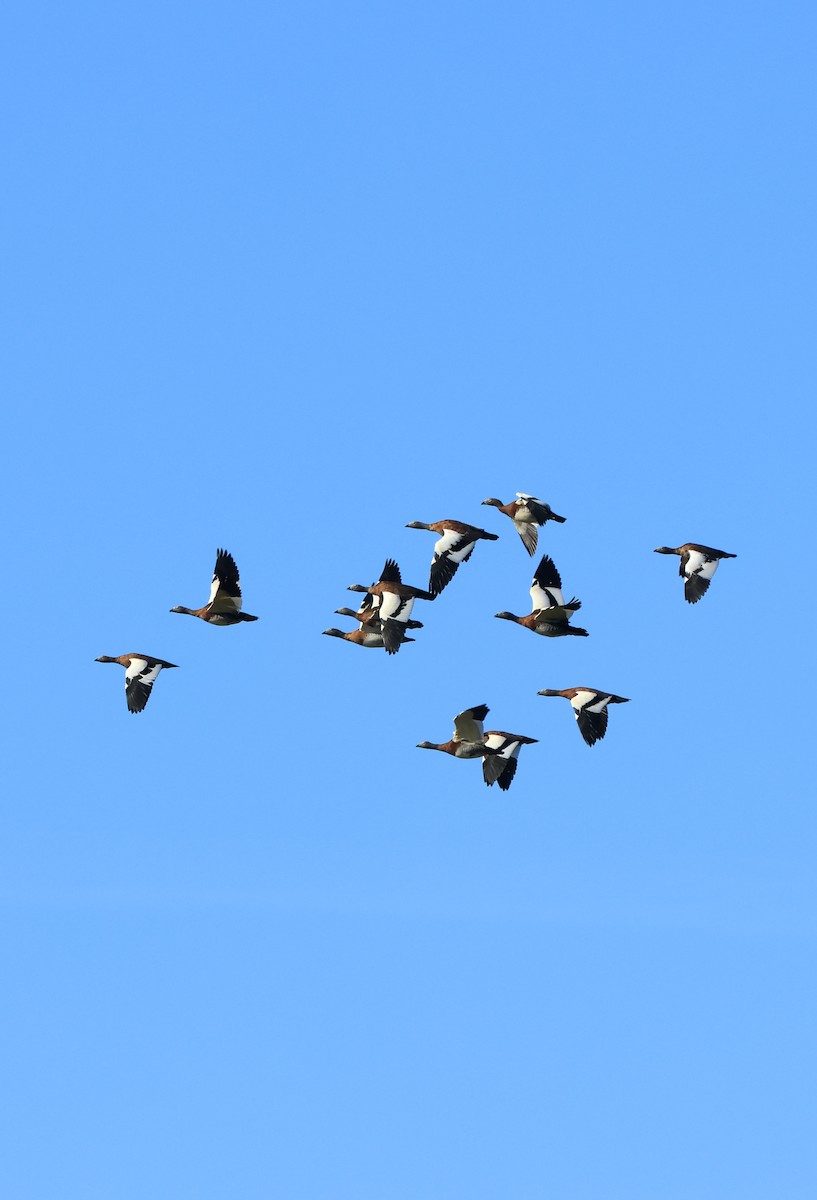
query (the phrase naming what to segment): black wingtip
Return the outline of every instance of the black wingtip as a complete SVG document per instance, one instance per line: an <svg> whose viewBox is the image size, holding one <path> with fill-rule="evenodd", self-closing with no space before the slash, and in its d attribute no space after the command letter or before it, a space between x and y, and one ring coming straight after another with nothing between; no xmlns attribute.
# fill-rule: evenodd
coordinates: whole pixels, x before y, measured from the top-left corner
<svg viewBox="0 0 817 1200"><path fill-rule="evenodd" d="M586 744L591 747L597 742L604 738L607 730L608 716L606 708L597 713L589 712L585 709L579 712L577 716L577 721L580 732Z"/></svg>
<svg viewBox="0 0 817 1200"><path fill-rule="evenodd" d="M428 594L433 598L441 594L456 574L459 564L450 560L445 554L440 557L435 556L432 561L429 578L429 589Z"/></svg>
<svg viewBox="0 0 817 1200"><path fill-rule="evenodd" d="M541 559L535 571L532 584L542 587L555 587L561 589L562 584L560 575L552 559L549 555L545 554Z"/></svg>
<svg viewBox="0 0 817 1200"><path fill-rule="evenodd" d="M517 767L517 759L511 758L505 768L499 776L497 781L499 786L502 791L507 791L510 787L515 775Z"/></svg>
<svg viewBox="0 0 817 1200"><path fill-rule="evenodd" d="M379 582L402 583L401 576L399 567L396 561L390 558L387 558L380 576Z"/></svg>
<svg viewBox="0 0 817 1200"><path fill-rule="evenodd" d="M711 581L695 574L685 580L685 598L688 603L693 604L697 603L706 593L710 585Z"/></svg>

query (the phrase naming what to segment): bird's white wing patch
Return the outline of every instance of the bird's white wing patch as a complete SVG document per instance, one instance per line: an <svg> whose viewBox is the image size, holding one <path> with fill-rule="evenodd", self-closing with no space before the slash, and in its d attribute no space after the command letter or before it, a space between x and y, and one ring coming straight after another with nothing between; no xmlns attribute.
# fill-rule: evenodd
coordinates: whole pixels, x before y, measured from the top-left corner
<svg viewBox="0 0 817 1200"><path fill-rule="evenodd" d="M455 716L454 724L455 728L454 741L479 742L483 741L484 735L483 722L475 719L469 709Z"/></svg>
<svg viewBox="0 0 817 1200"><path fill-rule="evenodd" d="M688 581L691 575L698 575L708 581L714 575L717 568L717 558L709 559L698 550L691 550L684 566L684 574Z"/></svg>
<svg viewBox="0 0 817 1200"><path fill-rule="evenodd" d="M446 529L443 534L436 542L434 548L435 552L440 556L447 553L458 543L462 535L450 529Z"/></svg>
<svg viewBox="0 0 817 1200"><path fill-rule="evenodd" d="M719 560L715 559L711 560L705 561L698 573L699 577L707 580L711 580L719 564Z"/></svg>
<svg viewBox="0 0 817 1200"><path fill-rule="evenodd" d="M440 558L444 556L453 562L460 563L464 561L471 552L473 545L473 539L467 539L463 546L464 535L448 529L443 536L435 543L434 550L436 557Z"/></svg>
<svg viewBox="0 0 817 1200"><path fill-rule="evenodd" d="M570 700L570 704L574 708L576 717L579 711L592 702L597 693L588 689L580 689Z"/></svg>
<svg viewBox="0 0 817 1200"><path fill-rule="evenodd" d="M378 615L383 622L389 619L405 622L409 619L413 607L414 597L403 598L393 593L386 592L382 596L378 611Z"/></svg>
<svg viewBox="0 0 817 1200"><path fill-rule="evenodd" d="M162 668L161 664L155 664L150 667L145 659L132 659L130 667L126 669L126 686L131 683L134 678L138 677L141 683L147 686L152 685Z"/></svg>
<svg viewBox="0 0 817 1200"><path fill-rule="evenodd" d="M470 542L459 550L450 550L446 553L449 561L459 564L467 560L470 556L474 547L474 542Z"/></svg>
<svg viewBox="0 0 817 1200"><path fill-rule="evenodd" d="M503 735L496 733L488 733L484 738L485 744L489 747L496 749L500 752L498 756L506 760L517 758L521 747L521 742L509 739Z"/></svg>
<svg viewBox="0 0 817 1200"><path fill-rule="evenodd" d="M531 556L535 553L538 541L538 532L536 524L531 519L520 519L516 516L514 523L517 532L522 540L525 547ZM524 514L529 510L523 508L520 512Z"/></svg>
<svg viewBox="0 0 817 1200"><path fill-rule="evenodd" d="M132 657L125 673L126 684L130 683L136 676L140 675L148 665L148 660L138 657ZM153 676L154 680L160 668L156 668L156 672Z"/></svg>
<svg viewBox="0 0 817 1200"><path fill-rule="evenodd" d="M564 605L564 597L561 589L556 587L550 587L544 588L535 582L530 589L530 593L532 601L532 611L541 610Z"/></svg>

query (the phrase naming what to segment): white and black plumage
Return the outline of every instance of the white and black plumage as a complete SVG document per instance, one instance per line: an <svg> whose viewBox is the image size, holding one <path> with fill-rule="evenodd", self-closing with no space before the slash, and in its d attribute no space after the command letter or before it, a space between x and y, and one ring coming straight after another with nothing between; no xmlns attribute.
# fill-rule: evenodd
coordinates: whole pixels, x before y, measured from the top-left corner
<svg viewBox="0 0 817 1200"><path fill-rule="evenodd" d="M588 746L592 746L604 737L607 729L609 705L629 702L628 698L585 687L574 687L561 690L545 689L538 691L538 695L565 698L569 700L581 734Z"/></svg>
<svg viewBox="0 0 817 1200"><path fill-rule="evenodd" d="M169 611L197 617L212 625L223 626L258 620L256 616L242 612L242 598L237 565L231 554L219 548L217 555L208 603L195 611L180 605L174 607Z"/></svg>
<svg viewBox="0 0 817 1200"><path fill-rule="evenodd" d="M581 608L581 602L575 597L566 602L563 595L560 575L549 555L544 555L536 569L530 591L533 612L525 616L518 616L506 611L495 614L498 618L510 620L542 636L549 637L574 636L588 636L586 629L569 625L570 617Z"/></svg>
<svg viewBox="0 0 817 1200"><path fill-rule="evenodd" d="M504 504L496 498L489 498L481 502L485 505L496 507L513 521L517 532L529 554L533 556L537 548L538 536L537 526L542 526L549 520L564 524L566 518L553 512L549 505L526 493L516 493L517 500Z"/></svg>
<svg viewBox="0 0 817 1200"><path fill-rule="evenodd" d="M426 748L440 751L461 759L470 759L499 754L499 749L486 746L483 724L489 710L487 705L478 705L459 713L454 719L454 735L448 742L437 744L426 742L419 743L417 748Z"/></svg>
<svg viewBox="0 0 817 1200"><path fill-rule="evenodd" d="M721 559L737 557L736 555L699 544L688 543L676 548L661 546L653 552L664 554L680 555L679 575L685 580L685 598L688 603L695 604L701 599L708 589L713 576Z"/></svg>
<svg viewBox="0 0 817 1200"><path fill-rule="evenodd" d="M530 590L533 612L547 611L552 619L568 618L581 608L581 602L574 597L566 603L562 591L561 577L553 561L548 555L543 555L535 571Z"/></svg>
<svg viewBox="0 0 817 1200"><path fill-rule="evenodd" d="M396 654L405 638L405 633L415 598L433 600L434 596L428 592L402 583L399 567L395 560L387 559L378 581L368 587L359 584L351 585L348 590L366 593L361 608L362 612L375 608L381 625L384 648L388 654Z"/></svg>
<svg viewBox="0 0 817 1200"><path fill-rule="evenodd" d="M495 754L483 756L483 777L487 786L491 786L496 782L503 791L509 788L516 772L518 756L522 745L535 744L539 740L502 731L489 731L484 734L484 745L489 750L494 750Z"/></svg>
<svg viewBox="0 0 817 1200"><path fill-rule="evenodd" d="M175 664L146 655L132 653L116 657L100 656L94 661L106 663L116 663L125 667L125 685L127 705L131 713L141 712L145 707L150 696L152 688L161 670L165 668L176 668Z"/></svg>
<svg viewBox="0 0 817 1200"><path fill-rule="evenodd" d="M406 528L429 530L440 535L434 547L434 553L430 569L429 590L434 596L439 595L453 578L459 566L468 561L478 540L498 540L498 536L466 523L452 520L443 520L429 524L417 521L409 523Z"/></svg>

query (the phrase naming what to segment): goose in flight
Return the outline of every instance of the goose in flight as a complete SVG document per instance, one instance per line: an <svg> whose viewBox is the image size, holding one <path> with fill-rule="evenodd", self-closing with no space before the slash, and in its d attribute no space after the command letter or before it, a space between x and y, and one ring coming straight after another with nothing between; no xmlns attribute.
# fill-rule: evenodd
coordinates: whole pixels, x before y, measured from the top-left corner
<svg viewBox="0 0 817 1200"><path fill-rule="evenodd" d="M217 555L208 603L199 609L192 609L182 606L175 606L169 611L197 617L213 625L233 625L241 622L256 621L257 617L241 611L242 600L238 569L232 555L219 548Z"/></svg>
<svg viewBox="0 0 817 1200"><path fill-rule="evenodd" d="M630 702L627 698L585 687L574 687L561 690L545 689L538 691L538 695L553 697L561 697L569 700L581 734L588 746L592 746L606 735L608 719L608 705Z"/></svg>
<svg viewBox="0 0 817 1200"><path fill-rule="evenodd" d="M581 602L575 598L565 602L559 573L550 557L545 554L536 569L530 591L532 603L532 612L526 616L518 616L506 611L494 614L498 618L512 621L542 636L548 637L573 636L589 636L585 629L569 625L570 617L581 608Z"/></svg>
<svg viewBox="0 0 817 1200"><path fill-rule="evenodd" d="M478 540L498 540L498 536L475 526L454 520L442 520L431 524L415 521L408 524L407 528L427 530L440 534L439 540L435 544L433 557L430 570L429 591L435 596L439 595L453 578L460 564L468 561Z"/></svg>
<svg viewBox="0 0 817 1200"><path fill-rule="evenodd" d="M542 526L549 520L564 524L566 518L553 512L549 505L528 494L516 492L517 500L504 504L496 498L488 498L481 504L496 507L513 521L517 532L529 554L533 556L537 548L538 536L538 526Z"/></svg>
<svg viewBox="0 0 817 1200"><path fill-rule="evenodd" d="M736 555L699 544L689 543L676 548L663 546L656 549L655 553L680 555L679 575L685 579L685 598L688 603L695 604L703 597L708 588L721 559L735 558Z"/></svg>
<svg viewBox="0 0 817 1200"><path fill-rule="evenodd" d="M132 713L141 712L145 707L150 696L153 685L163 668L174 668L178 665L146 655L131 653L115 657L101 656L94 661L105 663L117 663L125 668L125 687L128 710Z"/></svg>
<svg viewBox="0 0 817 1200"><path fill-rule="evenodd" d="M524 736L513 734L502 731L489 731L484 734L485 747L497 753L483 757L483 777L487 786L491 786L496 782L503 791L508 790L516 772L518 756L522 745L533 744L539 740Z"/></svg>

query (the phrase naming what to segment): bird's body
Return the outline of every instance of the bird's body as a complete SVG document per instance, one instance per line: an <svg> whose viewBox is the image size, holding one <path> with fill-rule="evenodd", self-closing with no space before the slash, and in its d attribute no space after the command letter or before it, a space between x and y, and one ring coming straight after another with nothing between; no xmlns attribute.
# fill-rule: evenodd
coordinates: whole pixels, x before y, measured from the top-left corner
<svg viewBox="0 0 817 1200"><path fill-rule="evenodd" d="M498 618L509 620L541 636L551 638L569 636L577 636L584 637L589 636L587 631L581 627L571 626L567 620L549 620L546 613L536 612L522 616L513 614L507 611L503 611L494 615Z"/></svg>
<svg viewBox="0 0 817 1200"><path fill-rule="evenodd" d="M463 742L452 739L444 743L434 744L427 742L420 743L417 748L424 748L437 750L458 758L465 759L482 758L485 753L485 747L483 742Z"/></svg>
<svg viewBox="0 0 817 1200"><path fill-rule="evenodd" d="M325 635L336 637L365 648L383 649L385 645L381 626L379 621L375 622L370 622L359 625L357 629L345 632L334 627L323 631ZM414 642L413 638L402 636L399 643Z"/></svg>
<svg viewBox="0 0 817 1200"><path fill-rule="evenodd" d="M451 520L443 520L430 524L414 521L405 527L431 531L441 535L435 544L433 557L430 570L429 591L435 596L439 595L453 578L460 564L468 561L478 540L498 540L498 536L482 529L462 522Z"/></svg>
<svg viewBox="0 0 817 1200"><path fill-rule="evenodd" d="M108 656L100 656L94 661L106 663L115 663L125 667L125 687L128 710L132 713L141 712L147 704L153 685L162 669L174 668L178 665L148 655L132 653L114 657Z"/></svg>
<svg viewBox="0 0 817 1200"><path fill-rule="evenodd" d="M721 559L738 557L733 554L695 543L688 543L673 549L665 546L657 548L654 552L664 554L680 555L679 575L685 580L685 598L688 603L695 604L701 599L708 589L715 572Z"/></svg>
<svg viewBox="0 0 817 1200"><path fill-rule="evenodd" d="M538 528L544 525L549 519L562 524L567 519L553 512L549 505L526 493L516 493L517 499L506 504L495 498L487 498L481 503L497 508L514 522L515 528L528 552L532 557L536 550L538 539Z"/></svg>
<svg viewBox="0 0 817 1200"><path fill-rule="evenodd" d="M581 734L588 746L592 746L604 737L607 729L608 715L607 709L610 704L619 704L629 702L628 698L586 687L575 687L561 690L545 689L538 691L538 695L564 698L569 700Z"/></svg>
<svg viewBox="0 0 817 1200"><path fill-rule="evenodd" d="M176 606L169 611L197 617L212 625L223 626L258 620L258 617L242 612L242 598L238 570L232 555L219 548L217 555L208 603L198 609L190 609L183 606Z"/></svg>

